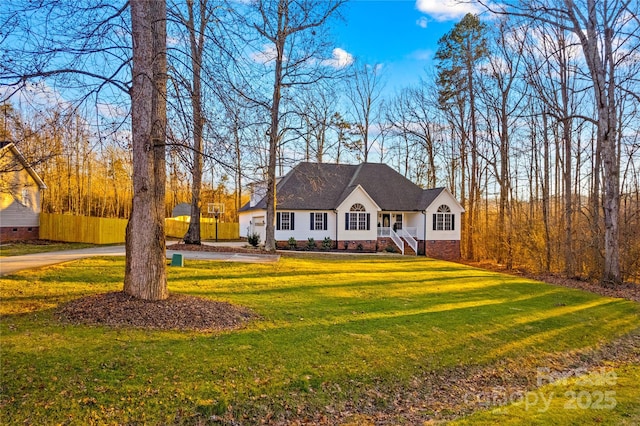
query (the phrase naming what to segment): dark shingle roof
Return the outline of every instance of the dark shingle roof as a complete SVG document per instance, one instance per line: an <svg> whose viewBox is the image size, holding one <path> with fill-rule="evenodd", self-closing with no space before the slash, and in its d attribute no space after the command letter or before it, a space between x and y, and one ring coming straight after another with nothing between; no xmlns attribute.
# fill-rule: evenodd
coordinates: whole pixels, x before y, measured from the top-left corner
<svg viewBox="0 0 640 426"><path fill-rule="evenodd" d="M338 207L359 184L383 211L424 211L444 188L424 190L385 164L375 163L365 163L358 165L353 165L303 162L294 167L278 184L276 189L278 210L332 210ZM266 209L266 200L264 199L251 208L245 206L240 210L259 209Z"/></svg>

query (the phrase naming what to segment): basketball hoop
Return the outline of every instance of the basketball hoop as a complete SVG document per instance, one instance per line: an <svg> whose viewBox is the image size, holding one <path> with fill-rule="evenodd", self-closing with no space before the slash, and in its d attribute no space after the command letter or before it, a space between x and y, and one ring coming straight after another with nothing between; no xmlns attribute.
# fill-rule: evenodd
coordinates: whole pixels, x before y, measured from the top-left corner
<svg viewBox="0 0 640 426"><path fill-rule="evenodd" d="M218 241L218 220L220 215L224 213L224 204L222 203L208 203L207 208L208 213L213 215L215 219L215 240Z"/></svg>
<svg viewBox="0 0 640 426"><path fill-rule="evenodd" d="M224 213L224 204L222 203L208 203L208 213L213 215L217 218L220 215Z"/></svg>

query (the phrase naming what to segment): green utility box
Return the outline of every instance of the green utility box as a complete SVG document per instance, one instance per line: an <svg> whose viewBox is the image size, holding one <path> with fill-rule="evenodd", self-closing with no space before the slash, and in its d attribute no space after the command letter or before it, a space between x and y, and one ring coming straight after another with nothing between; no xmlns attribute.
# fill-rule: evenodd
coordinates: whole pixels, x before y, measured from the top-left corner
<svg viewBox="0 0 640 426"><path fill-rule="evenodd" d="M175 266L182 267L184 266L184 261L183 254L176 253L172 255L171 266Z"/></svg>

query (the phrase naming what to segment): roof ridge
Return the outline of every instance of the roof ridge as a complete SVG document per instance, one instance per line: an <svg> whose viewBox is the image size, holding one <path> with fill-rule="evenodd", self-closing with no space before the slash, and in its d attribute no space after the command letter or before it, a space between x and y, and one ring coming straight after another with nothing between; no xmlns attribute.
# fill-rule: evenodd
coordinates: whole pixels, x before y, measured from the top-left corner
<svg viewBox="0 0 640 426"><path fill-rule="evenodd" d="M350 180L345 189L352 187L364 164L367 164L365 163L359 163L361 164L357 165L356 169L353 174Z"/></svg>

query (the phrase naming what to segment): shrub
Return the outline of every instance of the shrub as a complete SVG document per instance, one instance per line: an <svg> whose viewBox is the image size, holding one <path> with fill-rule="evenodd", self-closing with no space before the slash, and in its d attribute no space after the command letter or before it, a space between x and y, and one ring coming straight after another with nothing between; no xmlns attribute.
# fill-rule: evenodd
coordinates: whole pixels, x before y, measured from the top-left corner
<svg viewBox="0 0 640 426"><path fill-rule="evenodd" d="M325 237L322 242L322 249L325 250L330 250L333 246L333 242L330 237Z"/></svg>
<svg viewBox="0 0 640 426"><path fill-rule="evenodd" d="M362 251L364 250L364 246L360 243L357 244L357 249L358 251Z"/></svg>
<svg viewBox="0 0 640 426"><path fill-rule="evenodd" d="M347 250L348 250L349 246L349 242L348 241L344 241L343 246L344 244L344 249Z"/></svg>
<svg viewBox="0 0 640 426"><path fill-rule="evenodd" d="M256 247L260 244L260 236L259 234L254 232L255 233L252 233L247 236L248 242L251 246Z"/></svg>
<svg viewBox="0 0 640 426"><path fill-rule="evenodd" d="M392 245L387 245L384 250L389 253L397 253L396 247Z"/></svg>
<svg viewBox="0 0 640 426"><path fill-rule="evenodd" d="M288 245L290 250L295 250L297 247L297 242L295 238L294 237L290 237L288 240Z"/></svg>
<svg viewBox="0 0 640 426"><path fill-rule="evenodd" d="M307 242L307 249L310 250L314 250L316 249L316 245L315 240L314 238L310 237Z"/></svg>

